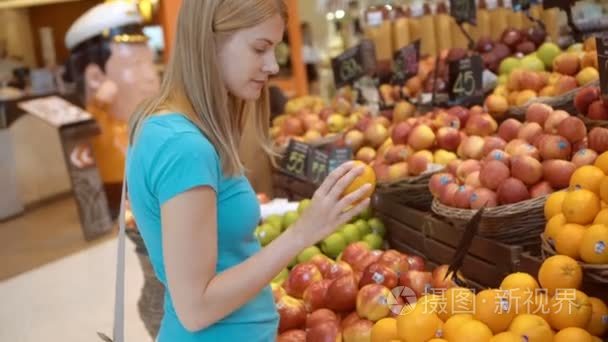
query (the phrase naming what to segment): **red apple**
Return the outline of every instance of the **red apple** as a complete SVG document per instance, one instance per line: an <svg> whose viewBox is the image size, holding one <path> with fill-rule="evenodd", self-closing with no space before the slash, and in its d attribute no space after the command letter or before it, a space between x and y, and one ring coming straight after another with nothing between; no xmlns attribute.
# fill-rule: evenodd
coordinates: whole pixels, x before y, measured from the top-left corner
<svg viewBox="0 0 608 342"><path fill-rule="evenodd" d="M306 308L309 313L318 309L326 307L326 297L329 286L333 280L325 279L314 283L307 287L303 295L303 300Z"/></svg>
<svg viewBox="0 0 608 342"><path fill-rule="evenodd" d="M497 196L499 203L504 204L511 204L520 202L526 200L530 199L530 195L528 190L524 183L518 179L514 178L509 178L502 183L499 187L497 191Z"/></svg>
<svg viewBox="0 0 608 342"><path fill-rule="evenodd" d="M328 279L333 280L341 277L347 275L352 275L354 272L351 266L347 263L341 260L332 264L328 270L325 276L325 279Z"/></svg>
<svg viewBox="0 0 608 342"><path fill-rule="evenodd" d="M407 256L395 250L388 250L383 253L378 261L378 263L386 266L392 270L397 273L397 281L400 274L409 270L409 265L407 261Z"/></svg>
<svg viewBox="0 0 608 342"><path fill-rule="evenodd" d="M440 265L433 270L432 275L432 279L431 284L434 289L447 289L453 287L459 287L452 278L452 273L446 276L450 265ZM457 276L460 280L464 282L464 278L463 278L462 274L458 273Z"/></svg>
<svg viewBox="0 0 608 342"><path fill-rule="evenodd" d="M545 122L553 111L552 107L548 105L540 103L533 103L527 108L526 113L526 122L533 122L539 124L540 126L544 126Z"/></svg>
<svg viewBox="0 0 608 342"><path fill-rule="evenodd" d="M354 264L360 259L366 256L370 252L370 248L366 243L362 242L355 242L347 246L342 253L340 260L345 262L352 266Z"/></svg>
<svg viewBox="0 0 608 342"><path fill-rule="evenodd" d="M454 195L453 204L454 207L464 209L469 209L470 207L470 198L472 194L475 189L471 186L467 185L461 185Z"/></svg>
<svg viewBox="0 0 608 342"><path fill-rule="evenodd" d="M465 132L470 135L487 136L492 134L496 132L498 126L495 120L488 114L483 114L479 115L471 115L466 125Z"/></svg>
<svg viewBox="0 0 608 342"><path fill-rule="evenodd" d="M332 310L342 312L354 310L356 306L356 299L358 291L358 287L354 275L347 275L334 280L329 287L327 293L327 307Z"/></svg>
<svg viewBox="0 0 608 342"><path fill-rule="evenodd" d="M374 322L388 316L390 312L389 297L393 297L391 291L385 286L377 284L369 284L362 287L359 291L357 297L357 304L356 302L357 313L363 318L368 319Z"/></svg>
<svg viewBox="0 0 608 342"><path fill-rule="evenodd" d="M371 341L371 331L374 323L368 320L361 319L353 323L343 330L343 342L367 342Z"/></svg>
<svg viewBox="0 0 608 342"><path fill-rule="evenodd" d="M423 258L417 255L409 255L407 258L408 266L408 270L412 271L410 270L424 271L425 267L425 262Z"/></svg>
<svg viewBox="0 0 608 342"><path fill-rule="evenodd" d="M507 166L509 167L511 158L509 154L507 152L500 150L493 150L489 153L488 153L484 159L484 162L487 163L491 161L498 161L503 163Z"/></svg>
<svg viewBox="0 0 608 342"><path fill-rule="evenodd" d="M413 271L411 270L401 275L400 279L399 284L410 289L415 293L417 298L429 293L432 288L432 276L431 272L417 271ZM407 301L409 298L403 298Z"/></svg>
<svg viewBox="0 0 608 342"><path fill-rule="evenodd" d="M280 284L276 283L272 282L274 283L271 283L271 287L275 303L279 301L283 296L287 295L287 293L286 291Z"/></svg>
<svg viewBox="0 0 608 342"><path fill-rule="evenodd" d="M541 142L540 151L541 156L545 160L557 159L566 160L570 160L572 151L570 142L564 138L560 136L553 135L547 137Z"/></svg>
<svg viewBox="0 0 608 342"><path fill-rule="evenodd" d="M411 157L414 152L412 148L406 145L395 145L388 148L388 149L385 155L385 159L388 164L393 164L401 162L407 161L409 157Z"/></svg>
<svg viewBox="0 0 608 342"><path fill-rule="evenodd" d="M292 330L286 331L278 336L277 341L278 342L307 342L307 334L304 330L294 329L296 330Z"/></svg>
<svg viewBox="0 0 608 342"><path fill-rule="evenodd" d="M322 324L326 322L332 322L339 323L339 320L336 314L332 311L325 308L316 310L308 315L306 322L306 329L310 329L318 325Z"/></svg>
<svg viewBox="0 0 608 342"><path fill-rule="evenodd" d="M295 266L291 271L285 283L286 283L285 287L288 294L289 295L296 298L301 299L307 287L313 283L322 280L323 276L319 270L314 264L310 263L303 263Z"/></svg>
<svg viewBox="0 0 608 342"><path fill-rule="evenodd" d="M481 169L481 165L479 161L470 159L463 162L458 166L457 171L457 178L462 182L466 181L466 177L470 174L476 171L480 171Z"/></svg>
<svg viewBox="0 0 608 342"><path fill-rule="evenodd" d="M500 126L498 132L498 136L507 142L517 138L518 133L520 128L523 124L515 119L510 118L504 121Z"/></svg>
<svg viewBox="0 0 608 342"><path fill-rule="evenodd" d="M345 146L349 147L353 150L351 151L356 151L363 146L364 141L365 139L364 134L360 131L359 131L355 129L350 131L344 136Z"/></svg>
<svg viewBox="0 0 608 342"><path fill-rule="evenodd" d="M589 148L590 148L600 154L608 150L608 129L599 127L596 127L591 130L588 137L589 141Z"/></svg>
<svg viewBox="0 0 608 342"><path fill-rule="evenodd" d="M548 181L552 188L558 190L568 187L571 176L576 169L576 165L571 162L563 160L549 160L542 163L543 167L543 176L546 181Z"/></svg>
<svg viewBox="0 0 608 342"><path fill-rule="evenodd" d="M544 181L535 185L530 188L530 194L531 198L535 198L544 196L553 193L554 191L549 182L545 181Z"/></svg>
<svg viewBox="0 0 608 342"><path fill-rule="evenodd" d="M549 116L545 122L544 128L545 132L545 133L552 134L557 134L557 129L559 124L564 120L570 116L568 113L562 110L555 110Z"/></svg>
<svg viewBox="0 0 608 342"><path fill-rule="evenodd" d="M461 142L461 137L460 133L457 128L449 127L441 127L437 132L437 137L436 135L437 143L438 147L450 151L456 151Z"/></svg>
<svg viewBox="0 0 608 342"><path fill-rule="evenodd" d="M361 320L361 318L356 311L354 311L349 314L343 317L342 321L341 322L341 327L343 331L345 329L354 323L360 320Z"/></svg>
<svg viewBox="0 0 608 342"><path fill-rule="evenodd" d="M480 174L479 170L468 175L465 181L465 185L467 185L475 189L482 187L479 176Z"/></svg>
<svg viewBox="0 0 608 342"><path fill-rule="evenodd" d="M454 201L454 197L460 186L456 183L450 183L445 186L441 192L439 196L439 201L444 204L448 206L452 206Z"/></svg>
<svg viewBox="0 0 608 342"><path fill-rule="evenodd" d="M279 324L279 332L283 332L292 329L298 329L304 327L306 321L306 317L307 313L303 302L297 299L290 296L284 296L276 303L276 307L280 317Z"/></svg>
<svg viewBox="0 0 608 342"><path fill-rule="evenodd" d="M483 150L482 152L483 156L487 156L491 151L496 150L504 150L504 149L506 145L506 141L499 137L491 136L489 137L485 137L484 140L484 145Z"/></svg>
<svg viewBox="0 0 608 342"><path fill-rule="evenodd" d="M431 192L434 197L438 197L445 186L451 183L456 183L456 180L454 176L448 173L438 173L433 175L429 181L429 188Z"/></svg>
<svg viewBox="0 0 608 342"><path fill-rule="evenodd" d="M469 111L468 109L461 106L455 106L448 109L448 113L455 116L459 118L460 122L460 127L465 127L469 118Z"/></svg>
<svg viewBox="0 0 608 342"><path fill-rule="evenodd" d="M496 207L498 203L496 193L486 188L477 188L472 194L470 200L470 205L471 209L479 209L485 206L487 208Z"/></svg>
<svg viewBox="0 0 608 342"><path fill-rule="evenodd" d="M377 262L380 258L383 252L384 251L378 250L372 250L364 257L360 259L353 265L352 266L354 271L357 272L362 272L370 265Z"/></svg>
<svg viewBox="0 0 608 342"><path fill-rule="evenodd" d="M574 117L568 117L562 121L558 126L558 134L566 138L569 142L573 144L578 142L584 139L587 135L587 130L584 122L580 118Z"/></svg>
<svg viewBox="0 0 608 342"><path fill-rule="evenodd" d="M328 321L315 326L307 331L307 342L341 342L342 338L339 324L334 321Z"/></svg>
<svg viewBox="0 0 608 342"><path fill-rule="evenodd" d="M457 174L457 169L460 165L462 162L462 160L458 159L450 161L447 166L447 171L454 176L458 175Z"/></svg>
<svg viewBox="0 0 608 342"><path fill-rule="evenodd" d="M525 141L531 144L532 143L534 142L535 138L543 133L543 129L538 123L534 122L527 122L529 123L524 123L520 130L519 130L517 138Z"/></svg>
<svg viewBox="0 0 608 342"><path fill-rule="evenodd" d="M491 190L495 190L507 179L511 176L509 168L503 163L499 161L490 161L483 166L480 172L479 178L482 185L487 188Z"/></svg>
<svg viewBox="0 0 608 342"><path fill-rule="evenodd" d="M395 145L403 145L407 144L408 138L410 133L412 129L412 127L409 123L405 122L401 122L399 123L393 127L391 135L392 140Z"/></svg>
<svg viewBox="0 0 608 342"><path fill-rule="evenodd" d="M322 254L316 254L308 261L316 266L322 274L323 278L327 278L330 269L335 262L333 260L326 256Z"/></svg>
<svg viewBox="0 0 608 342"><path fill-rule="evenodd" d="M602 100L596 100L590 104L587 114L588 117L593 120L608 120L608 107L607 103Z"/></svg>
<svg viewBox="0 0 608 342"><path fill-rule="evenodd" d="M377 284L382 285L388 288L394 288L398 283L398 276L396 272L387 266L379 262L376 262L371 264L363 271L362 276L359 282L359 286L360 288L366 285L371 284Z"/></svg>
<svg viewBox="0 0 608 342"><path fill-rule="evenodd" d="M589 106L595 101L600 99L600 89L597 87L588 87L580 90L576 95L574 99L574 104L579 113L584 115L588 113Z"/></svg>
<svg viewBox="0 0 608 342"><path fill-rule="evenodd" d="M574 155L572 159L572 163L573 163L579 168L585 165L593 165L598 156L598 155L594 150L588 149L584 148L586 149L581 149L577 151Z"/></svg>
<svg viewBox="0 0 608 342"><path fill-rule="evenodd" d="M537 183L542 179L543 175L543 170L542 165L537 159L527 156L516 156L511 161L511 175L515 178L519 179L527 185L533 185Z"/></svg>

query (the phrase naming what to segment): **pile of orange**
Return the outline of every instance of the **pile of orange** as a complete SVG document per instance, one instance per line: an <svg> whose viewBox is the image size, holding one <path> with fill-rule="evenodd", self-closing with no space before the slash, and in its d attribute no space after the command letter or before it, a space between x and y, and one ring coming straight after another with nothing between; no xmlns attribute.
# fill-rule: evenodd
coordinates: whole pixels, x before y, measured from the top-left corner
<svg viewBox="0 0 608 342"><path fill-rule="evenodd" d="M488 289L474 294L469 290L461 288L448 289L440 295L435 294L423 296L410 310L405 310L395 318L386 318L374 323L371 334L371 342L516 342L527 341L531 342L580 341L597 342L608 332L608 308L602 300L588 296L579 290L582 280L582 271L580 265L573 259L567 256L558 255L546 259L539 270L538 279L526 273L513 273L504 278L499 289ZM445 306L438 305L436 310L426 310L424 303L439 301L444 302L448 296L475 302L472 306L468 304L459 306L451 305L447 312ZM524 301L525 305L514 301L515 297Z"/></svg>
<svg viewBox="0 0 608 342"><path fill-rule="evenodd" d="M570 180L570 187L566 190L551 194L546 201L544 211L547 221L544 236L554 248L558 254L563 255L591 264L608 264L608 151L598 157L593 165L586 165L576 170Z"/></svg>

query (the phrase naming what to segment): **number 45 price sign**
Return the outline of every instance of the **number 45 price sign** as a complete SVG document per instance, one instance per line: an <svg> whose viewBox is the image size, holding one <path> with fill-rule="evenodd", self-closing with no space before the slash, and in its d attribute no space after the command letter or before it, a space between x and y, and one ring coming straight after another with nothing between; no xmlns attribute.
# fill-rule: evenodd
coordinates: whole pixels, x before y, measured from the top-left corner
<svg viewBox="0 0 608 342"><path fill-rule="evenodd" d="M480 55L476 55L471 57L462 59L457 61L451 62L449 66L449 92L451 101L459 104L469 106L483 103L482 78L483 64Z"/></svg>

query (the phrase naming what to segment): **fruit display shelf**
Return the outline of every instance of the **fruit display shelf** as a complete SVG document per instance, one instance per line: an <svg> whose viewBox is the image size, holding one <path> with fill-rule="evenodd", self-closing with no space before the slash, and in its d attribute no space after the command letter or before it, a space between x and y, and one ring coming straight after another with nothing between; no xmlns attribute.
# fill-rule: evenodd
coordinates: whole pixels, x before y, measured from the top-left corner
<svg viewBox="0 0 608 342"><path fill-rule="evenodd" d="M452 260L458 244L462 237L463 231L435 217L432 213L420 211L400 204L391 195L376 195L374 203L374 209L377 216L383 220L387 229L388 242L391 248L410 254L417 254L427 259L431 264L449 264ZM509 245L481 237L475 237L461 270L467 280L473 286L478 288L497 287L506 274L510 273L518 263L520 255L524 251L523 247L516 245Z"/></svg>
<svg viewBox="0 0 608 342"><path fill-rule="evenodd" d="M314 183L293 177L278 169L273 169L272 174L274 196L278 198L285 198L291 201L298 201L307 198L311 198L318 186Z"/></svg>

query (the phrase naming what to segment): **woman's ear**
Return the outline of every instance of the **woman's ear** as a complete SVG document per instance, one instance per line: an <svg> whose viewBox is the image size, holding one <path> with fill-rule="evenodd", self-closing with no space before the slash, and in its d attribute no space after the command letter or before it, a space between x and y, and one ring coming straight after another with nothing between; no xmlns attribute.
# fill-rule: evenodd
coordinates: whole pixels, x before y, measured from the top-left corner
<svg viewBox="0 0 608 342"><path fill-rule="evenodd" d="M106 78L105 74L97 64L91 63L86 67L84 75L85 79L86 89L94 91L98 89Z"/></svg>

